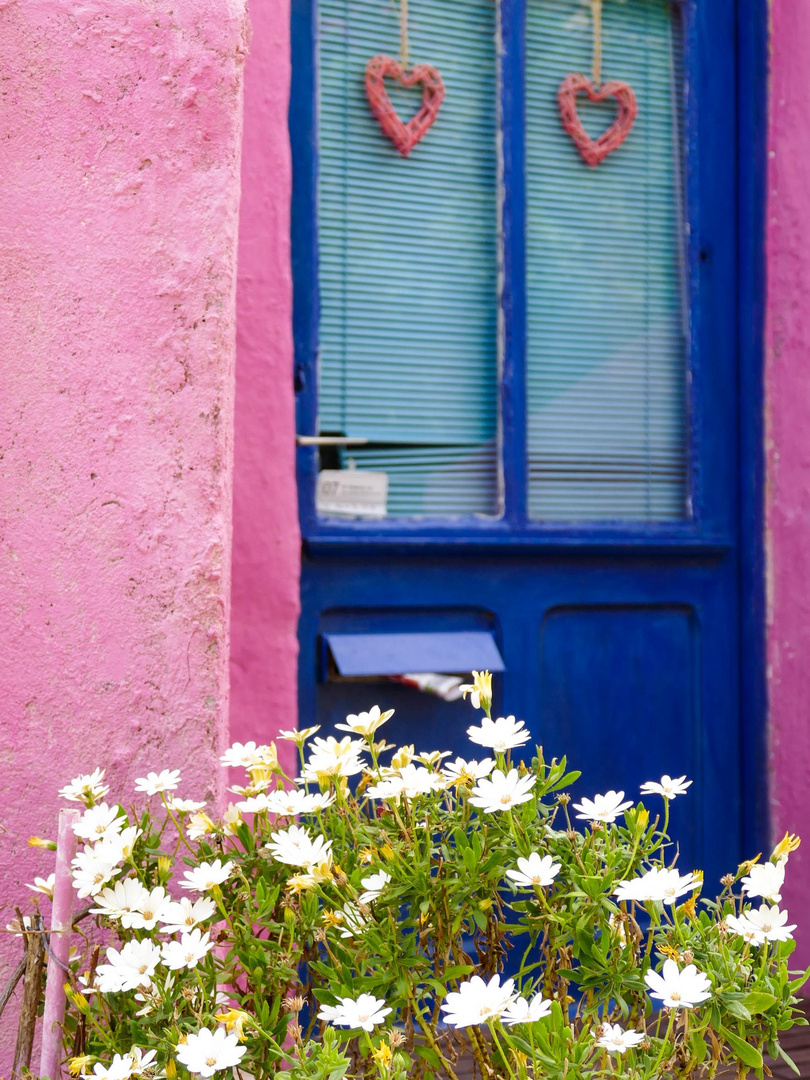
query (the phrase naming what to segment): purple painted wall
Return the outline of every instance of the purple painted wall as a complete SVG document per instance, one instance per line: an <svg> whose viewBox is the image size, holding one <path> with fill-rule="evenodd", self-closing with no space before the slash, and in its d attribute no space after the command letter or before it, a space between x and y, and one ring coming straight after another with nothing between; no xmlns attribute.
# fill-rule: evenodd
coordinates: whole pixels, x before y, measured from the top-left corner
<svg viewBox="0 0 810 1080"><path fill-rule="evenodd" d="M219 776L212 763L227 735L234 327L243 69L247 32L243 0L0 0L0 43L3 209L0 219L0 635L3 651L0 799L0 921L8 921L25 882L52 869L53 854L27 848L29 834L55 835L56 789L78 773L105 764L117 791L130 794L133 777L166 764L183 769L182 794L218 797ZM0 986L20 943L5 932L0 935ZM17 1010L7 1009L0 1047L7 1049ZM8 1056L0 1052L0 1075L8 1075Z"/></svg>
<svg viewBox="0 0 810 1080"><path fill-rule="evenodd" d="M287 120L290 69L289 0L261 0L251 11L253 33L246 73L241 217L239 243L238 314L231 679L231 730L233 739L267 741L279 729L297 725L297 621L299 602L300 542L296 502L289 215L291 172ZM281 755L295 751L289 744L281 744Z"/></svg>
<svg viewBox="0 0 810 1080"><path fill-rule="evenodd" d="M810 83L807 76L807 58L810 51L810 5L804 0L780 0L772 5L767 242L766 415L768 594L768 665L770 728L770 773L773 834L778 838L788 829L804 834L804 844L790 859L783 899L798 927L797 963L810 965L810 928L801 917L806 911L810 882L810 157Z"/></svg>

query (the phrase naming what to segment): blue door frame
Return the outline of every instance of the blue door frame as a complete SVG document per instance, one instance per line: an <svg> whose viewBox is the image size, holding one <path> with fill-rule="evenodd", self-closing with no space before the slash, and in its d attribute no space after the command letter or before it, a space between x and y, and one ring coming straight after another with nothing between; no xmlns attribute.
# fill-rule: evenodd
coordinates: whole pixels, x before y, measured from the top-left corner
<svg viewBox="0 0 810 1080"><path fill-rule="evenodd" d="M451 714L402 687L324 682L317 642L326 627L351 629L489 625L500 644L508 667L497 688L497 707L525 718L541 743L585 770L583 793L639 782L645 769L689 770L696 778L684 852L716 878L766 842L764 631L762 512L762 416L763 231L767 20L765 0L686 0L687 215L690 227L690 402L689 411L691 518L674 524L545 524L527 521L525 433L525 224L522 131L523 30L527 0L501 0L503 164L507 195L503 211L505 339L501 391L505 488L502 519L388 519L381 522L318 520L314 510L317 451L301 446L297 458L303 549L299 679L301 723L332 722L382 696L403 715L400 739L417 731L422 750L449 745L463 753L467 713ZM292 215L295 363L298 434L317 434L317 191L316 0L292 0L293 77L290 122L294 177ZM617 691L610 678L617 665L624 671ZM609 758L611 724L614 729L615 759ZM627 654L615 655L615 641L627 644ZM599 696L614 692L607 712ZM682 726L681 744L669 735ZM641 755L628 742L647 746Z"/></svg>

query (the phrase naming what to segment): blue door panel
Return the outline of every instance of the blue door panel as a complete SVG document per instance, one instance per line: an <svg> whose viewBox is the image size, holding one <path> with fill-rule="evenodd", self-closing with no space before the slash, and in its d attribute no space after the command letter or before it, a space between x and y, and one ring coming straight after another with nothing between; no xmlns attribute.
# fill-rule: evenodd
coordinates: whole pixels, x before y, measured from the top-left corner
<svg viewBox="0 0 810 1080"><path fill-rule="evenodd" d="M574 558L431 556L369 559L320 557L303 562L299 709L302 725L319 722L327 732L348 715L376 704L397 711L385 729L387 741L415 745L416 750L446 749L466 757L483 756L465 734L477 715L466 702L448 702L384 680L339 681L319 662L321 634L331 631L375 632L400 629L490 629L505 659L506 671L495 679L495 710L524 719L547 756L568 756L570 765L584 772L572 792L578 797L615 788L636 797L642 781L686 773L695 782L688 796L673 804L673 823L683 866L704 868L714 884L741 859L736 614L736 570L732 556L676 559ZM660 800L647 798L646 803L655 813L661 810Z"/></svg>

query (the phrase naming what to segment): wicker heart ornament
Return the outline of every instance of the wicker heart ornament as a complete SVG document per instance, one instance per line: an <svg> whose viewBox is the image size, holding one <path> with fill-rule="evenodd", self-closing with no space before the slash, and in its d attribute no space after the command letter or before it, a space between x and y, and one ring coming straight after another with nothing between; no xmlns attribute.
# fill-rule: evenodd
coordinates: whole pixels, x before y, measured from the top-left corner
<svg viewBox="0 0 810 1080"><path fill-rule="evenodd" d="M365 72L365 88L371 111L379 123L383 132L402 156L407 157L433 124L445 95L445 86L438 70L427 64L417 64L407 73L400 63L386 55L377 55L368 62ZM401 120L393 106L384 83L386 77L391 78L406 88L422 85L422 98L420 106L415 115L406 123Z"/></svg>
<svg viewBox="0 0 810 1080"><path fill-rule="evenodd" d="M637 115L638 109L636 96L629 84L621 81L609 81L597 88L588 78L581 74L570 74L561 83L557 96L562 123L584 161L593 168L598 165L623 143L629 134ZM618 105L618 117L597 139L591 139L578 116L576 100L578 94L585 94L591 102L598 103L614 97Z"/></svg>

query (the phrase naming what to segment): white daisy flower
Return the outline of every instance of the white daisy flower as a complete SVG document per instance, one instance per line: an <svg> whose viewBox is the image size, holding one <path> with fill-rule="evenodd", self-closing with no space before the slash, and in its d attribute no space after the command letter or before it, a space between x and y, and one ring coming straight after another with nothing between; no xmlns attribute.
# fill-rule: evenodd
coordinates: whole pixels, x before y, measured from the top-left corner
<svg viewBox="0 0 810 1080"><path fill-rule="evenodd" d="M642 794L657 794L669 800L673 799L677 796L686 794L688 787L692 785L692 780L687 780L685 775L675 779L666 774L661 777L660 783L652 781L642 784L640 790Z"/></svg>
<svg viewBox="0 0 810 1080"><path fill-rule="evenodd" d="M145 897L149 896L149 891L135 878L127 878L100 891L95 897L96 907L90 910L95 914L101 914L112 919L119 919L133 912L138 911Z"/></svg>
<svg viewBox="0 0 810 1080"><path fill-rule="evenodd" d="M246 799L236 804L236 808L241 814L266 812L271 808L270 803L270 798L266 793L261 792Z"/></svg>
<svg viewBox="0 0 810 1080"><path fill-rule="evenodd" d="M288 741L292 741L301 746L313 735L320 730L320 724L297 730L282 730L277 733L277 737Z"/></svg>
<svg viewBox="0 0 810 1080"><path fill-rule="evenodd" d="M530 1024L538 1021L549 1015L552 1003L550 999L544 999L541 994L537 994L529 1001L522 997L518 997L505 1008L501 1015L501 1022L509 1027L516 1024Z"/></svg>
<svg viewBox="0 0 810 1080"><path fill-rule="evenodd" d="M115 1054L111 1063L106 1066L100 1062L96 1063L93 1068L93 1072L89 1074L84 1072L79 1075L88 1080L127 1080L135 1074L135 1067L130 1055Z"/></svg>
<svg viewBox="0 0 810 1080"><path fill-rule="evenodd" d="M711 997L711 985L708 977L692 964L680 970L674 960L666 959L661 975L650 969L645 973L645 980L652 996L662 1001L664 1006L671 1009L691 1008Z"/></svg>
<svg viewBox="0 0 810 1080"><path fill-rule="evenodd" d="M778 905L770 906L766 904L762 904L759 909L753 909L745 913L745 919L749 924L763 935L764 940L771 941L783 941L790 940L797 924L787 925L788 911L780 911Z"/></svg>
<svg viewBox="0 0 810 1080"><path fill-rule="evenodd" d="M352 904L346 904L340 913L342 917L340 936L345 939L353 938L361 935L367 926L367 920L356 905Z"/></svg>
<svg viewBox="0 0 810 1080"><path fill-rule="evenodd" d="M184 880L180 882L180 887L199 892L209 891L216 885L220 885L229 878L232 872L232 864L228 862L223 863L220 859L216 859L212 862L203 862L195 868L184 873Z"/></svg>
<svg viewBox="0 0 810 1080"><path fill-rule="evenodd" d="M208 931L204 933L199 929L194 929L187 933L183 933L180 941L165 942L162 946L162 960L170 970L194 969L200 960L213 948L213 944L210 940Z"/></svg>
<svg viewBox="0 0 810 1080"><path fill-rule="evenodd" d="M495 767L495 760L491 758L486 758L480 761L472 760L466 760L461 757L456 757L455 761L449 762L444 766L442 771L445 778L449 783L473 783L480 779L489 775Z"/></svg>
<svg viewBox="0 0 810 1080"><path fill-rule="evenodd" d="M676 868L654 868L638 878L619 882L613 894L620 900L641 902L650 901L658 901L671 905L679 897L700 887L701 878L692 873L681 875Z"/></svg>
<svg viewBox="0 0 810 1080"><path fill-rule="evenodd" d="M365 793L368 798L375 799L394 799L402 796L411 800L421 795L444 789L447 784L442 777L421 766L410 763L394 774L372 786Z"/></svg>
<svg viewBox="0 0 810 1080"><path fill-rule="evenodd" d="M279 816L292 817L302 814L315 812L325 809L334 803L335 799L334 793L309 793L297 790L279 790L272 792L267 795L269 811Z"/></svg>
<svg viewBox="0 0 810 1080"><path fill-rule="evenodd" d="M199 924L211 918L217 912L216 903L210 897L204 896L192 902L187 896L171 903L161 911L159 918L162 923L161 931L167 934L182 933L187 933Z"/></svg>
<svg viewBox="0 0 810 1080"><path fill-rule="evenodd" d="M488 671L478 671L472 670L473 682L470 684L460 684L458 688L459 693L466 699L469 693L472 706L477 710L483 707L485 711L491 706L492 692L492 674Z"/></svg>
<svg viewBox="0 0 810 1080"><path fill-rule="evenodd" d="M97 801L105 796L109 791L109 785L102 784L106 770L97 768L90 774L81 775L75 778L68 784L59 790L58 795L66 800L80 802Z"/></svg>
<svg viewBox="0 0 810 1080"><path fill-rule="evenodd" d="M606 1050L610 1053L621 1054L634 1047L644 1040L646 1034L631 1029L626 1031L618 1024L604 1023L597 1033L597 1046Z"/></svg>
<svg viewBox="0 0 810 1080"><path fill-rule="evenodd" d="M117 805L111 807L103 802L87 809L79 820L73 824L73 830L76 835L85 841L92 842L102 841L120 833L126 819L119 815L119 809Z"/></svg>
<svg viewBox="0 0 810 1080"><path fill-rule="evenodd" d="M531 736L523 721L516 721L514 715L493 720L487 717L483 718L480 727L470 727L467 731L468 736L471 741L485 747L494 749L499 752L504 752L521 746L528 742Z"/></svg>
<svg viewBox="0 0 810 1080"><path fill-rule="evenodd" d="M267 762L271 749L269 745L263 744L257 745L255 741L250 741L244 744L236 742L220 757L222 766L239 767L250 769Z"/></svg>
<svg viewBox="0 0 810 1080"><path fill-rule="evenodd" d="M429 768L439 765L444 758L452 756L451 752L434 750L432 751L424 751L420 752L414 756L414 760Z"/></svg>
<svg viewBox="0 0 810 1080"><path fill-rule="evenodd" d="M145 792L149 797L165 792L175 790L179 785L181 771L164 769L159 773L152 771L145 777L135 779L135 792Z"/></svg>
<svg viewBox="0 0 810 1080"><path fill-rule="evenodd" d="M345 731L368 738L372 736L380 726L386 722L394 713L393 709L382 713L379 707L375 705L369 711L358 714L347 715L345 724L335 724L336 729Z"/></svg>
<svg viewBox="0 0 810 1080"><path fill-rule="evenodd" d="M134 844L141 835L141 830L136 826L131 826L122 829L120 833L111 833L104 839L96 843L93 850L101 857L118 862L131 858Z"/></svg>
<svg viewBox="0 0 810 1080"><path fill-rule="evenodd" d="M143 1051L142 1048L133 1046L126 1056L131 1059L133 1068L133 1075L142 1075L147 1070L155 1067L156 1050Z"/></svg>
<svg viewBox="0 0 810 1080"><path fill-rule="evenodd" d="M331 865L332 858L331 849L332 841L320 835L313 839L304 827L293 825L286 830L272 833L270 842L266 845L276 861L305 869L327 862Z"/></svg>
<svg viewBox="0 0 810 1080"><path fill-rule="evenodd" d="M385 870L381 870L360 880L365 891L361 893L359 899L361 903L369 903L378 898L384 888L393 878Z"/></svg>
<svg viewBox="0 0 810 1080"><path fill-rule="evenodd" d="M573 805L575 809L581 812L575 816L580 819L609 823L613 823L620 814L633 805L632 800L624 801L625 792L611 790L604 794L596 794L593 800L583 798L581 803Z"/></svg>
<svg viewBox="0 0 810 1080"><path fill-rule="evenodd" d="M148 939L143 941L129 940L120 951L112 947L107 947L106 954L108 963L99 965L96 970L97 987L103 993L112 993L150 987L152 983L152 977L160 960L160 948Z"/></svg>
<svg viewBox="0 0 810 1080"><path fill-rule="evenodd" d="M161 919L172 902L166 891L161 885L150 890L144 888L143 893L135 908L123 913L120 921L125 928L153 930Z"/></svg>
<svg viewBox="0 0 810 1080"><path fill-rule="evenodd" d="M481 778L471 792L468 802L488 813L504 811L531 800L531 792L536 783L536 777L530 773L520 777L517 769L511 769L507 775L497 768L489 778Z"/></svg>
<svg viewBox="0 0 810 1080"><path fill-rule="evenodd" d="M205 813L199 812L195 812L191 814L186 825L186 831L190 840L197 840L214 831L215 827L214 822Z"/></svg>
<svg viewBox="0 0 810 1080"><path fill-rule="evenodd" d="M191 1072L205 1078L212 1076L218 1071L231 1070L238 1066L247 1049L245 1046L240 1046L235 1035L227 1033L223 1026L212 1030L203 1027L199 1032L189 1034L184 1042L177 1046L177 1060Z"/></svg>
<svg viewBox="0 0 810 1080"><path fill-rule="evenodd" d="M483 1024L500 1017L517 996L514 990L514 979L509 979L501 986L500 975L495 974L488 983L478 976L473 976L469 981L460 983L458 991L448 993L440 1009L446 1014L444 1020L451 1026L457 1028Z"/></svg>
<svg viewBox="0 0 810 1080"><path fill-rule="evenodd" d="M366 746L361 740L354 740L348 735L339 741L332 736L325 739L315 737L310 744L310 753L299 782L319 782L320 778L347 777L361 773L366 766L361 756Z"/></svg>
<svg viewBox="0 0 810 1080"><path fill-rule="evenodd" d="M740 936L749 944L753 946L758 946L764 943L765 939L764 933L752 924L745 916L739 917L729 914L724 918L724 924L728 931Z"/></svg>
<svg viewBox="0 0 810 1080"><path fill-rule="evenodd" d="M73 886L77 891L78 898L95 897L109 880L121 871L113 860L89 848L77 854L72 862L73 870Z"/></svg>
<svg viewBox="0 0 810 1080"><path fill-rule="evenodd" d="M379 999L368 993L362 993L356 1000L349 997L339 998L337 1005L322 1005L317 1016L335 1026L364 1030L370 1032L377 1026L383 1023L387 1015L392 1011L390 1007L385 1007L385 999Z"/></svg>
<svg viewBox="0 0 810 1080"><path fill-rule="evenodd" d="M561 864L555 862L550 855L541 856L538 852L533 852L526 858L518 858L517 863L518 870L506 870L506 877L522 887L550 887L553 883L554 879L561 869Z"/></svg>
<svg viewBox="0 0 810 1080"><path fill-rule="evenodd" d="M182 813L192 813L201 811L206 805L206 801L199 801L188 799L177 798L170 795L167 799L168 806L173 812Z"/></svg>
<svg viewBox="0 0 810 1080"><path fill-rule="evenodd" d="M46 895L49 899L53 900L53 890L55 883L55 874L52 873L46 878L35 876L33 884L26 884L26 887L31 890Z"/></svg>
<svg viewBox="0 0 810 1080"><path fill-rule="evenodd" d="M774 903L779 903L781 899L781 890L784 884L785 876L785 863L780 863L764 862L766 863L752 865L748 875L741 878L742 889L750 898L761 897Z"/></svg>

